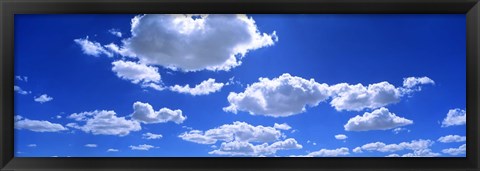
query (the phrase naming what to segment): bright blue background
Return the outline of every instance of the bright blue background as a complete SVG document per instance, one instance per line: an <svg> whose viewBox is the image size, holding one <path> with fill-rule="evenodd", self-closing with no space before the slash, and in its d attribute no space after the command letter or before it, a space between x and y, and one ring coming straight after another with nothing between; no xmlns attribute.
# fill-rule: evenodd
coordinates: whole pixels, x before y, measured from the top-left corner
<svg viewBox="0 0 480 171"><path fill-rule="evenodd" d="M287 123L298 132L285 131L288 136L296 139L305 148L276 152L279 156L302 155L325 148L333 149L347 146L350 150L367 143L381 141L387 144L422 139L429 139L436 141L439 137L451 134L465 135L465 125L441 128L441 123L449 109L460 108L465 110L466 92L466 60L465 15L252 15L260 31L268 33L276 31L280 40L274 45L249 52L243 60L243 64L229 72L218 72L206 71L190 73L175 72L168 74L166 69L160 69L163 82L167 85L197 84L209 78L214 78L219 82L226 82L233 76L245 85L254 83L261 77L273 78L287 73L330 85L344 82L352 84L361 83L365 85L385 81L400 87L404 77L427 76L435 81L435 86L427 85L410 97L405 97L398 103L387 106L391 112L414 121L414 124L404 127L412 131L395 134L391 131L345 132L343 126L349 119L364 112L338 112L325 101L315 108L307 108L307 112L284 118L253 116L241 111L238 115L222 111L222 107L228 106L227 96L229 92L243 92L245 88L238 85L225 87L219 92L204 96L194 96L167 91L144 90L140 86L118 78L111 70L112 58L83 55L81 48L72 40L87 37L102 44L114 43L120 44L121 39L110 34L108 30L114 28L119 29L125 37L130 37L130 20L135 15L15 15L15 75L29 76L28 82L15 81L17 86L34 93L27 95L15 94L15 114L34 120L46 120L64 125L74 120L64 118L69 114L97 110L114 110L120 117L133 113L132 104L136 101L151 103L155 110L165 107L172 109L181 109L188 118L183 124L178 125L173 123L142 125L142 131L134 132L124 137L87 134L79 130L53 133L38 133L25 130L15 130L15 157L49 156L209 156L210 146L184 141L177 136L186 130L182 126L205 130L236 121L242 121L255 125L271 126L275 123ZM439 154L442 149L459 147L461 143L436 143L430 148ZM129 145L151 144L160 148L147 151L131 151ZM143 140L140 135L147 132L162 134L164 138L157 140ZM43 104L32 101L34 97L45 93L55 99ZM358 154L350 152L352 156L384 156L390 153L365 152ZM335 134L345 134L349 137L345 142L334 139ZM98 148L88 148L83 146L90 143L98 144ZM109 148L120 149L115 153L106 153ZM38 144L35 148L27 147L28 144ZM56 119L55 115L62 115L63 119ZM307 143L308 139L318 144Z"/></svg>

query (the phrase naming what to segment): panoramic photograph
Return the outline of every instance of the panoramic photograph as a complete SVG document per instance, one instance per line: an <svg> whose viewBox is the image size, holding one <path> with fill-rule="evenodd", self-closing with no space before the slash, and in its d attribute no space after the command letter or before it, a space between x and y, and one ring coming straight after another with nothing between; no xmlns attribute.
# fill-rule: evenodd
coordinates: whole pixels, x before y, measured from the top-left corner
<svg viewBox="0 0 480 171"><path fill-rule="evenodd" d="M15 18L14 91L14 149L15 157L466 157L466 19L464 14L254 14L57 14L53 15L17 14Z"/></svg>

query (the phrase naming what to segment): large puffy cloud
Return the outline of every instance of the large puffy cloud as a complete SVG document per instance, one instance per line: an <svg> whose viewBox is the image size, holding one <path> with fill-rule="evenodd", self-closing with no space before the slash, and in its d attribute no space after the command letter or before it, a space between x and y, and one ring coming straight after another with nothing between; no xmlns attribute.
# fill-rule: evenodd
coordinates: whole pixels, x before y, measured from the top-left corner
<svg viewBox="0 0 480 171"><path fill-rule="evenodd" d="M62 124L52 123L48 121L38 120L32 120L25 118L22 117L18 115L15 117L15 121L14 125L15 129L21 130L26 129L24 130L29 130L35 132L58 132L68 130L68 129L61 125Z"/></svg>
<svg viewBox="0 0 480 171"><path fill-rule="evenodd" d="M444 149L443 148L442 153L444 153L452 155L456 155L465 154L466 152L466 144L464 144L462 145L457 148L452 148Z"/></svg>
<svg viewBox="0 0 480 171"><path fill-rule="evenodd" d="M398 151L407 150L419 151L427 149L434 144L434 142L430 140L425 140L421 139L419 140L413 140L410 142L402 142L398 144L386 144L382 142L378 142L370 143L364 145L360 147L355 148L353 152L360 153L364 151L368 151L389 152L394 152Z"/></svg>
<svg viewBox="0 0 480 171"><path fill-rule="evenodd" d="M83 38L75 39L74 42L81 46L82 50L84 54L93 56L97 57L103 54L109 57L113 57L113 54L109 51L104 48L100 43L94 41L90 41L88 36L85 38Z"/></svg>
<svg viewBox="0 0 480 171"><path fill-rule="evenodd" d="M195 96L200 95L207 95L218 91L226 84L222 83L219 83L215 82L215 79L210 78L207 80L203 81L199 84L192 88L188 84L184 86L176 85L172 86L171 85L169 89L172 91L181 93L188 94Z"/></svg>
<svg viewBox="0 0 480 171"><path fill-rule="evenodd" d="M249 51L264 47L273 45L278 39L274 31L272 34L261 33L258 29L253 19L243 15L220 14L212 15L188 15L178 14L168 15L161 14L157 15L140 15L133 18L132 21L131 31L132 37L124 40L123 48L130 52L143 63L163 66L169 68L187 71L212 70L228 70L241 64L241 59Z"/></svg>
<svg viewBox="0 0 480 171"><path fill-rule="evenodd" d="M341 147L343 148L331 149L323 149L309 153L307 155L291 156L294 157L333 157L349 155L349 149L345 147Z"/></svg>
<svg viewBox="0 0 480 171"><path fill-rule="evenodd" d="M228 95L228 99L230 106L224 108L225 111L236 113L239 111L246 111L253 115L261 115L275 117L285 117L301 113L306 111L306 106L314 107L329 97L328 84L319 84L313 79L307 80L300 77L292 76L290 74L286 73L277 78L272 79L264 78L259 78L259 82L254 83L246 88L245 92L239 93L232 92Z"/></svg>
<svg viewBox="0 0 480 171"><path fill-rule="evenodd" d="M331 98L330 105L338 111L346 110L349 111L360 111L366 109L375 109L399 102L401 98L416 91L420 91L418 88L421 82L412 87L416 90L404 87L396 87L386 81L372 84L365 86L361 84L352 85L345 83L341 83L330 86L324 83L319 83L312 79L308 80L285 73L277 78L270 79L266 78L259 78L259 82L256 82L246 88L244 92L239 93L231 92L227 98L230 105L224 108L224 111L235 113L242 111L248 112L252 115L259 115L275 117L285 117L301 113L305 111L307 106L314 107L320 103Z"/></svg>
<svg viewBox="0 0 480 171"><path fill-rule="evenodd" d="M402 126L413 124L413 121L400 117L393 113L392 113L387 109L382 107L382 108L375 110L370 113L366 112L361 116L357 115L357 116L350 119L344 126L346 131L359 131L380 130L384 130L391 129Z"/></svg>
<svg viewBox="0 0 480 171"><path fill-rule="evenodd" d="M446 117L442 122L442 127L446 127L460 125L464 125L466 122L466 111L458 108L454 109L452 109L448 112Z"/></svg>
<svg viewBox="0 0 480 171"><path fill-rule="evenodd" d="M458 142L462 142L466 141L466 136L452 135L449 135L441 137L438 139L439 142L446 143Z"/></svg>
<svg viewBox="0 0 480 171"><path fill-rule="evenodd" d="M346 83L342 83L331 86L330 89L333 95L333 99L330 103L332 107L339 111L345 110L350 111L360 111L364 109L373 109L385 106L394 103L399 102L402 95L402 91L398 88L391 84L387 82L381 82L379 83L371 84L367 86L363 86L362 84L350 85Z"/></svg>
<svg viewBox="0 0 480 171"><path fill-rule="evenodd" d="M149 83L158 83L161 81L161 77L159 73L158 72L158 68L141 64L135 62L118 60L111 63L113 64L112 71L115 72L118 77L126 80L130 80L131 82L135 84L142 83L146 84Z"/></svg>
<svg viewBox="0 0 480 171"><path fill-rule="evenodd" d="M187 119L187 117L183 115L181 110L177 109L178 110L172 110L167 108L163 108L157 111L155 111L151 105L149 103L135 102L133 105L134 112L132 114L132 118L143 123L149 124L154 123L160 123L173 122L177 124L183 123L183 121Z"/></svg>
<svg viewBox="0 0 480 171"><path fill-rule="evenodd" d="M204 132L197 130L193 130L189 132L182 133L179 137L187 141L203 144L213 144L219 141L224 141L229 142L233 141L254 142L259 142L263 143L266 142L270 142L278 140L282 135L280 131L272 127L266 127L261 125L257 126L254 126L244 122L237 121L232 124L226 124L216 128L210 129Z"/></svg>
<svg viewBox="0 0 480 171"><path fill-rule="evenodd" d="M416 91L421 91L421 85L430 84L434 84L434 81L427 77L409 77L404 79L403 87L397 87L385 81L377 83L371 84L367 86L360 84L353 85L345 83L340 83L329 87L331 93L332 99L330 103L337 111L347 110L348 111L360 111L366 109L375 109L399 102L403 96L411 94Z"/></svg>
<svg viewBox="0 0 480 171"><path fill-rule="evenodd" d="M219 149L209 152L209 154L223 155L238 156L262 156L274 154L279 150L302 149L302 145L298 144L296 140L292 138L290 138L283 141L279 141L275 142L270 145L268 143L264 143L259 145L253 145L252 143L240 141L224 142L221 145Z"/></svg>
<svg viewBox="0 0 480 171"><path fill-rule="evenodd" d="M200 144L215 144L218 142L222 142L219 148L208 153L210 154L236 156L260 156L273 155L279 150L284 150L299 149L304 148L295 139L291 138L280 140L286 137L281 131L274 127L269 127L260 125L254 126L244 122L238 122L238 121L231 124L226 124L206 131L194 130L180 134L179 137L186 141L194 142Z"/></svg>
<svg viewBox="0 0 480 171"><path fill-rule="evenodd" d="M108 135L125 136L132 132L142 130L139 122L133 120L129 120L124 117L118 117L114 111L110 111L102 110L100 111L96 110L89 112L75 113L68 116L68 118L76 120L76 121L85 122L82 126L76 123L70 123L66 126L79 129L87 133L91 133L95 135Z"/></svg>

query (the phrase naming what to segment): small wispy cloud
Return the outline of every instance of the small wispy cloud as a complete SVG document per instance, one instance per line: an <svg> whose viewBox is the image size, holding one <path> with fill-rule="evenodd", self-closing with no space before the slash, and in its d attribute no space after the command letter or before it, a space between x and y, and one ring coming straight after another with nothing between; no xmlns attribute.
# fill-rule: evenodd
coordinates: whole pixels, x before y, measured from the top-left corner
<svg viewBox="0 0 480 171"><path fill-rule="evenodd" d="M97 144L85 144L85 147L94 148L98 146Z"/></svg>
<svg viewBox="0 0 480 171"><path fill-rule="evenodd" d="M113 35L114 35L118 37L122 37L122 32L119 31L121 30L115 29L111 29L107 31Z"/></svg>
<svg viewBox="0 0 480 171"><path fill-rule="evenodd" d="M47 94L44 94L38 97L35 96L34 99L35 102L38 102L44 104L42 103L48 102L53 100L53 97L48 96Z"/></svg>

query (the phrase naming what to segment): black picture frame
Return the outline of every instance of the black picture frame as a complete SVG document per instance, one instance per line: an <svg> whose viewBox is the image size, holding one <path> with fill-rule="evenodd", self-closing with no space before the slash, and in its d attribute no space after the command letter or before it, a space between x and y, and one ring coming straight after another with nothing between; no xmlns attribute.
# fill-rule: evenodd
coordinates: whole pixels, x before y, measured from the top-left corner
<svg viewBox="0 0 480 171"><path fill-rule="evenodd" d="M1 23L0 66L0 166L1 170L81 170L86 169L139 170L256 170L358 170L386 169L405 170L418 169L475 170L479 169L479 137L478 133L480 122L478 115L480 112L478 107L480 94L479 88L480 26L480 5L478 0L0 0ZM14 93L14 14L139 14L142 13L245 13L249 14L280 13L291 14L298 13L309 14L313 13L348 14L466 14L467 66L467 158L442 157L438 158L359 158L355 157L323 158L243 158L236 157L228 158L126 158L14 158L14 105L13 101Z"/></svg>

